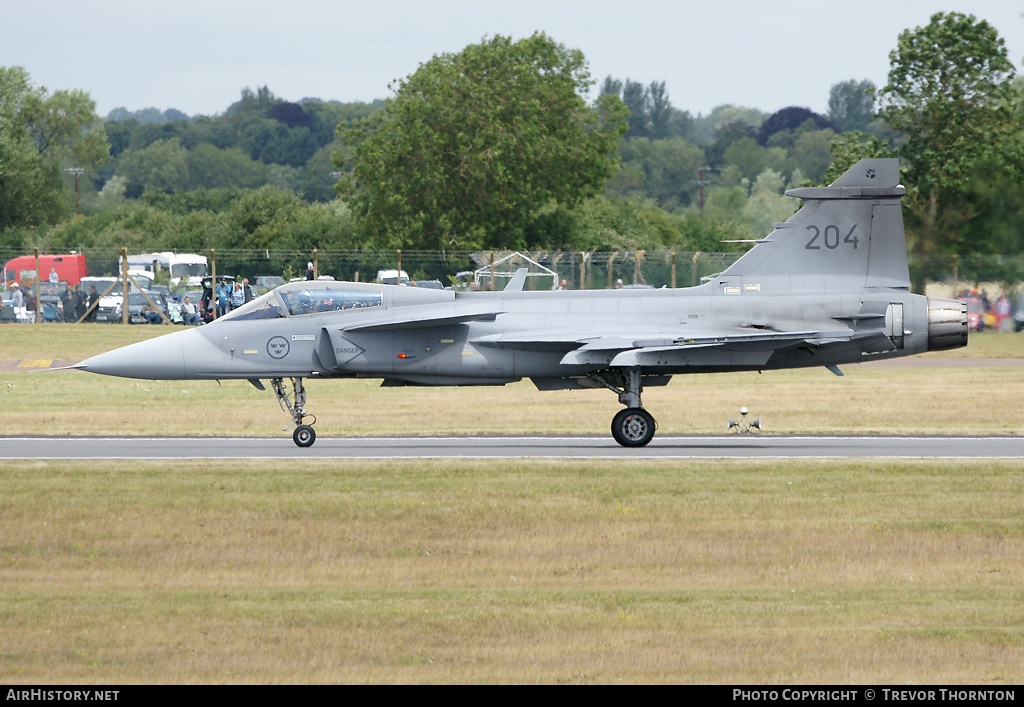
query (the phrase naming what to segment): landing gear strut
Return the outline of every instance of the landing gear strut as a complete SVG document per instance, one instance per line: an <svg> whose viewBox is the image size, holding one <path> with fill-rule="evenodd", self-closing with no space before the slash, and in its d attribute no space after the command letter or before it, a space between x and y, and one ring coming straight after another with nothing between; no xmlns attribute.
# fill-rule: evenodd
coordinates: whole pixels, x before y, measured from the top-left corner
<svg viewBox="0 0 1024 707"><path fill-rule="evenodd" d="M626 405L626 409L617 413L613 419L611 427L613 437L621 446L636 447L645 446L654 438L656 423L652 415L643 408L641 400L642 386L642 376L639 368L630 368L616 372L622 385L615 385L602 374L590 374L591 379L618 394L620 403Z"/></svg>
<svg viewBox="0 0 1024 707"><path fill-rule="evenodd" d="M315 442L316 434L312 426L316 422L316 417L306 412L304 407L306 396L301 377L292 378L293 393L289 396L281 378L275 378L271 380L272 386L281 408L292 417L293 423L296 427L293 433L293 439L296 445L303 448L311 446ZM309 425L302 423L305 417L313 417L313 422Z"/></svg>

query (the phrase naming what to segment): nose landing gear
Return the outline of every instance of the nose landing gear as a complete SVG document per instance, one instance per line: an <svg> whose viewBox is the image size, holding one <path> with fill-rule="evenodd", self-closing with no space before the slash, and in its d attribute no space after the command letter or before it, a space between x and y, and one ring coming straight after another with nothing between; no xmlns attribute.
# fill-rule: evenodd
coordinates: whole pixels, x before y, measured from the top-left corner
<svg viewBox="0 0 1024 707"><path fill-rule="evenodd" d="M281 408L292 417L293 423L296 427L293 433L293 440L297 446L304 448L309 447L315 442L316 434L312 426L316 422L316 417L306 412L304 408L306 397L301 377L291 378L293 390L291 395L287 392L281 378L275 378L271 380L272 386ZM313 417L313 422L308 425L302 422L307 417Z"/></svg>

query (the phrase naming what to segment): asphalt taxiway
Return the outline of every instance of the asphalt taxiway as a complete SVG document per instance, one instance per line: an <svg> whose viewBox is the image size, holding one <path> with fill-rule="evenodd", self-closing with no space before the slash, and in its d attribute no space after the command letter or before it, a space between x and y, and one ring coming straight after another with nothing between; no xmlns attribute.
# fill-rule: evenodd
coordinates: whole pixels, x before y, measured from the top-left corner
<svg viewBox="0 0 1024 707"><path fill-rule="evenodd" d="M778 435L770 434L694 435L660 435L644 448L623 448L606 436L446 436L420 437L334 437L321 433L313 447L302 449L294 445L289 434L278 437L74 437L12 436L0 437L0 460L27 459L37 460L246 459L499 459L522 458L553 459L666 459L809 458L1024 459L1024 437L1012 436Z"/></svg>

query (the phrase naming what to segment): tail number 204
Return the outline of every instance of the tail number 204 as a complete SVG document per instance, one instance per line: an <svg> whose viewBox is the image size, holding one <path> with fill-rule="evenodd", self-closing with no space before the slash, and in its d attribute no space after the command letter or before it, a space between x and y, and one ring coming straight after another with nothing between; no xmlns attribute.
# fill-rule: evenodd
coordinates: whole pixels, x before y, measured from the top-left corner
<svg viewBox="0 0 1024 707"><path fill-rule="evenodd" d="M814 233L805 246L805 249L812 250L821 250L820 239L828 250L835 250L842 244L847 244L852 245L853 249L857 249L859 240L854 234L858 225L854 224L845 237L841 240L841 233L838 226L834 225L830 225L826 226L822 229L815 225L810 225L805 229Z"/></svg>

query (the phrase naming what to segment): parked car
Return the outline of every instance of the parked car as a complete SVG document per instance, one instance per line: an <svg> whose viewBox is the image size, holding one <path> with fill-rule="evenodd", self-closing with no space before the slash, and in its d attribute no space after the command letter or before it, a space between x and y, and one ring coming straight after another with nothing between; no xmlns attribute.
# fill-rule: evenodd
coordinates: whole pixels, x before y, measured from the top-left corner
<svg viewBox="0 0 1024 707"><path fill-rule="evenodd" d="M433 279L431 280L419 280L413 281L414 286L419 287L431 289L437 289L441 290L445 289L443 284L439 280Z"/></svg>
<svg viewBox="0 0 1024 707"><path fill-rule="evenodd" d="M109 295L102 298L97 308L96 322L120 323L123 321L123 295ZM143 310L148 304L142 292L134 290L129 293L128 309L129 313L128 322L132 324L147 323L147 318ZM167 309L160 294L156 292L147 292L151 300L168 315Z"/></svg>
<svg viewBox="0 0 1024 707"><path fill-rule="evenodd" d="M257 295L261 295L274 289L285 282L281 276L259 276L255 278L255 285L254 285Z"/></svg>
<svg viewBox="0 0 1024 707"><path fill-rule="evenodd" d="M389 269L382 269L377 271L376 282L387 284L400 284L407 285L410 281L409 275L405 270Z"/></svg>
<svg viewBox="0 0 1024 707"><path fill-rule="evenodd" d="M115 288L111 290L111 293L120 293L121 291L118 286L119 279L114 277L96 277L91 276L82 278L81 283L81 290L87 297L90 292L90 287L95 287L98 295L102 296L113 284Z"/></svg>

